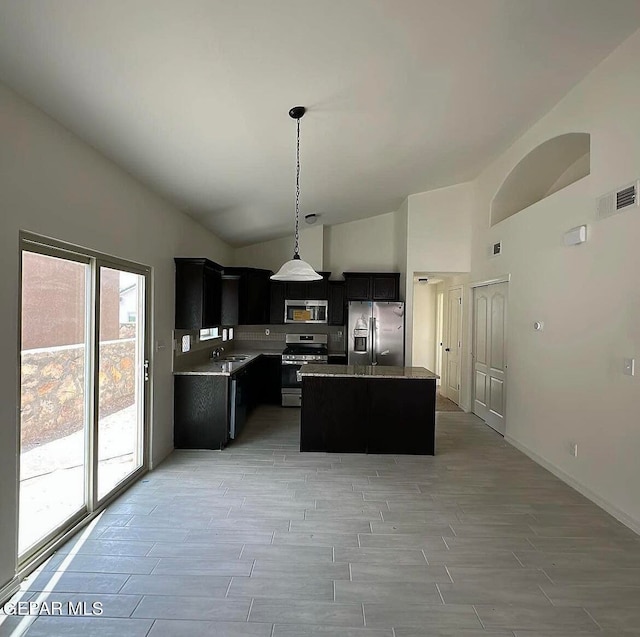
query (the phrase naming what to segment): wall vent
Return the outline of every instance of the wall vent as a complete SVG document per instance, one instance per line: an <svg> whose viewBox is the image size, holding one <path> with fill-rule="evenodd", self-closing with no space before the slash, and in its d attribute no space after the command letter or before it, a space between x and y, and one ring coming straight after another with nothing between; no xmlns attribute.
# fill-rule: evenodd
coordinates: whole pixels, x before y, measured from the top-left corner
<svg viewBox="0 0 640 637"><path fill-rule="evenodd" d="M599 219L605 218L632 208L640 206L639 192L640 190L640 181L636 181L617 190L604 195L597 200L597 215Z"/></svg>

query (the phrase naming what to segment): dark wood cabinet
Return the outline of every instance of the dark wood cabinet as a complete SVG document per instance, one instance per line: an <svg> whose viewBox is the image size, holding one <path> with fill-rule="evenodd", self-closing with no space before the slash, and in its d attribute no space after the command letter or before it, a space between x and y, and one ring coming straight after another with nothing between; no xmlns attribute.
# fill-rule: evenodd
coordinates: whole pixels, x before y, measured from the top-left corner
<svg viewBox="0 0 640 637"><path fill-rule="evenodd" d="M175 265L176 270L175 279L175 329L196 330L218 326L221 322L222 298L222 266L207 259L201 258L175 258Z"/></svg>
<svg viewBox="0 0 640 637"><path fill-rule="evenodd" d="M370 300L371 296L371 277L368 275L362 275L345 273L345 296L347 301L361 301Z"/></svg>
<svg viewBox="0 0 640 637"><path fill-rule="evenodd" d="M222 314L224 318L223 325L260 325L269 323L270 313L271 283L270 279L271 271L252 268L229 267L225 268L221 278L222 292Z"/></svg>
<svg viewBox="0 0 640 637"><path fill-rule="evenodd" d="M337 326L341 326L345 324L345 308L346 304L345 297L345 282L341 281L328 281L328 297L329 305L328 309L329 315L328 319L329 325Z"/></svg>
<svg viewBox="0 0 640 637"><path fill-rule="evenodd" d="M284 324L285 301L286 297L286 286L285 282L279 281L271 281L270 290L270 317L269 324L276 325Z"/></svg>
<svg viewBox="0 0 640 637"><path fill-rule="evenodd" d="M221 449L229 443L231 433L238 438L245 423L253 408L259 404L280 404L281 361L280 356L261 355L230 376L216 375L175 374L174 379L174 444L175 448L208 449Z"/></svg>
<svg viewBox="0 0 640 637"><path fill-rule="evenodd" d="M310 298L308 295L308 282L304 281L285 281L286 291L286 299L295 300L306 300Z"/></svg>
<svg viewBox="0 0 640 637"><path fill-rule="evenodd" d="M372 276L372 301L398 301L400 297L400 276L399 272L394 274L382 274Z"/></svg>
<svg viewBox="0 0 640 637"><path fill-rule="evenodd" d="M174 447L180 449L223 449L228 442L229 428L229 378L225 376L195 375L175 375L174 380Z"/></svg>
<svg viewBox="0 0 640 637"><path fill-rule="evenodd" d="M367 453L426 454L433 455L435 451L435 380L404 379L400 380L377 379L369 381L368 406L369 412L367 432Z"/></svg>
<svg viewBox="0 0 640 637"><path fill-rule="evenodd" d="M363 409L367 410L367 383L359 379L340 378L338 382L327 382L326 378L312 377L303 377L303 395L301 415L301 451L313 451L367 453L367 437L362 415Z"/></svg>
<svg viewBox="0 0 640 637"><path fill-rule="evenodd" d="M224 325L234 326L239 324L240 276L236 275L223 274L221 278L222 296L222 301L221 324Z"/></svg>
<svg viewBox="0 0 640 637"><path fill-rule="evenodd" d="M377 273L355 272L344 272L345 284L345 295L347 301L400 301L400 273Z"/></svg>
<svg viewBox="0 0 640 637"><path fill-rule="evenodd" d="M285 298L289 300L328 300L328 279L331 273L329 272L318 272L323 278L317 281L289 281L285 282Z"/></svg>
<svg viewBox="0 0 640 637"><path fill-rule="evenodd" d="M400 379L303 376L302 386L301 435L300 451L412 454L435 454L435 379Z"/></svg>

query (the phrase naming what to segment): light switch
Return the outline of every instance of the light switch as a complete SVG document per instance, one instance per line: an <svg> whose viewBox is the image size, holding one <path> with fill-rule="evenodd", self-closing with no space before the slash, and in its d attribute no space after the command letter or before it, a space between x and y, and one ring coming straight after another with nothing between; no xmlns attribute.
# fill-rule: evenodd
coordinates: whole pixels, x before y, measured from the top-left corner
<svg viewBox="0 0 640 637"><path fill-rule="evenodd" d="M625 358L624 361L624 372L622 372L626 375L633 376L635 375L635 359L631 358Z"/></svg>

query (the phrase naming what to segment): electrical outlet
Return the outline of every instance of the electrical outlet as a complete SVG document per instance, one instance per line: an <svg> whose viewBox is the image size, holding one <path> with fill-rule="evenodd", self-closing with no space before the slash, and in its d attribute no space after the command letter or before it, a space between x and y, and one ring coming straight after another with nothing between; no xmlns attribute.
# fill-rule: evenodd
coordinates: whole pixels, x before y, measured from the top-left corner
<svg viewBox="0 0 640 637"><path fill-rule="evenodd" d="M577 458L578 456L578 443L574 442L569 442L568 445L568 450L570 455Z"/></svg>

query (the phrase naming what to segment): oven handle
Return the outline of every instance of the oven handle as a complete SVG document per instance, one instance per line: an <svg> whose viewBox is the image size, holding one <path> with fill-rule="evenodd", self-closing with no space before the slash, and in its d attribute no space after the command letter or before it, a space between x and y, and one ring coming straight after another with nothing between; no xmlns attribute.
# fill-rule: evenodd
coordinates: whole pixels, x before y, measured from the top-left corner
<svg viewBox="0 0 640 637"><path fill-rule="evenodd" d="M282 361L282 365L295 365L297 366L304 365L308 364L309 361L293 361L285 360L287 361Z"/></svg>

